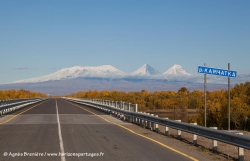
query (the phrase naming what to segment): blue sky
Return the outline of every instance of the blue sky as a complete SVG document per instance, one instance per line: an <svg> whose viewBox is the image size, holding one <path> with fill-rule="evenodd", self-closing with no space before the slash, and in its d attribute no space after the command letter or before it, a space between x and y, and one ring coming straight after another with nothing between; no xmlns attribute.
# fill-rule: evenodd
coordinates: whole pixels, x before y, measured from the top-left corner
<svg viewBox="0 0 250 161"><path fill-rule="evenodd" d="M202 65L205 61L208 66L220 68L227 68L227 63L231 62L231 69L243 73L250 74L250 0L237 1L231 0L211 0L207 1L195 0L126 0L122 1L112 0L76 0L72 1L66 0L0 0L0 84L22 79L46 75L54 72L63 68L77 66L88 66L111 65L121 70L126 73L130 73L146 63L163 73L174 64L179 64L188 72L192 74L197 74L197 65Z"/></svg>

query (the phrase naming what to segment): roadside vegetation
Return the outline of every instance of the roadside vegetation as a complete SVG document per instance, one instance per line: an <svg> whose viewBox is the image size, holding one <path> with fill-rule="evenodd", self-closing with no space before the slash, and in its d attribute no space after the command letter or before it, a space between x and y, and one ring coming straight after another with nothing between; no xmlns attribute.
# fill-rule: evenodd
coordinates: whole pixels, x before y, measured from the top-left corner
<svg viewBox="0 0 250 161"><path fill-rule="evenodd" d="M139 92L108 91L104 90L105 91L88 90L90 91L80 92L68 95L68 97L82 98L95 99L101 99L115 101L121 101L133 103L138 104L138 110L141 111L155 110L160 111L170 111L176 109L184 113L191 109L191 111L196 111L197 115L190 118L189 122L196 122L200 125L204 125L204 92L199 90L195 90L191 92L185 87L181 87L178 91L160 91L150 92L146 90L143 90ZM230 90L231 100L231 129L246 130L250 131L250 82L243 83L237 84ZM219 90L207 91L207 126L215 126L221 129L227 129L228 123L227 124L228 112L228 91L223 89Z"/></svg>
<svg viewBox="0 0 250 161"><path fill-rule="evenodd" d="M37 92L33 92L28 90L21 89L19 90L0 90L0 100L7 100L14 99L29 98L45 97L48 95Z"/></svg>

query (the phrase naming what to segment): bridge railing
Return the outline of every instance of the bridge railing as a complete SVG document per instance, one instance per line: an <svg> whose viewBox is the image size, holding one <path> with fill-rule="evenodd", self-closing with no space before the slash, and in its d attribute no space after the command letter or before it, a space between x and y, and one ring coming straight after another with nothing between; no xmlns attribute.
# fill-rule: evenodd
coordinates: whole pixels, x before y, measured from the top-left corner
<svg viewBox="0 0 250 161"><path fill-rule="evenodd" d="M0 116L5 115L5 114L13 112L19 109L29 105L43 101L49 98L29 98L27 99L18 99L12 100L0 101L1 102L0 105Z"/></svg>
<svg viewBox="0 0 250 161"><path fill-rule="evenodd" d="M135 112L137 112L138 108L138 105L136 104L129 103L121 101L114 101L106 100L90 99L78 99L80 100L84 100L86 102L92 103L96 103L101 105L105 105L121 109L128 111Z"/></svg>
<svg viewBox="0 0 250 161"><path fill-rule="evenodd" d="M12 99L4 100L0 100L0 107L3 106L8 105L19 102L24 101L32 100L35 98L22 98L20 99Z"/></svg>
<svg viewBox="0 0 250 161"><path fill-rule="evenodd" d="M181 122L176 121L164 118L162 118L150 115L144 113L128 111L121 109L117 107L101 104L98 102L94 102L87 100L78 99L72 98L65 98L64 96L64 99L77 103L82 104L96 108L111 113L115 113L122 117L126 118L128 120L137 121L139 120L145 122L145 121L150 122L168 127L175 129L205 137L210 139L215 140L226 143L232 145L250 150L250 137L248 136L241 135L228 132L227 131L217 130L205 127L195 125L187 123Z"/></svg>

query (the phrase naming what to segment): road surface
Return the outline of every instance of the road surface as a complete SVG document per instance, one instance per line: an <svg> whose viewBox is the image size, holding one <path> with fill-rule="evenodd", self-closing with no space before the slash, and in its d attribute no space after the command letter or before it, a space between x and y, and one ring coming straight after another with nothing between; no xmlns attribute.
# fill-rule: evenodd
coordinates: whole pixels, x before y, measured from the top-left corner
<svg viewBox="0 0 250 161"><path fill-rule="evenodd" d="M87 160L106 160L110 161L114 160L141 161L148 161L167 160L171 161L176 160L184 161L189 160L194 160L196 159L173 149L167 148L160 144L141 136L137 135L125 128L131 126L130 124L117 119L86 106L73 104L62 99L51 99L41 103L27 107L9 115L4 116L0 118L0 161L16 160L21 161L64 161Z"/></svg>

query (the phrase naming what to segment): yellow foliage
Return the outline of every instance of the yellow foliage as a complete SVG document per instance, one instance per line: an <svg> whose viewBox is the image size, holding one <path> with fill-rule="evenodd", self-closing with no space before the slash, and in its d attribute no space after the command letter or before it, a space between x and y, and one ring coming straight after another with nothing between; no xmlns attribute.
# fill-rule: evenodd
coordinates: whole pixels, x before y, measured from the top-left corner
<svg viewBox="0 0 250 161"><path fill-rule="evenodd" d="M48 95L37 92L33 92L28 90L21 89L19 90L1 90L0 93L0 100L6 100L15 99L28 98L32 98L45 97Z"/></svg>
<svg viewBox="0 0 250 161"><path fill-rule="evenodd" d="M138 110L142 111L160 109L168 110L169 109L179 109L185 112L188 109L195 109L199 111L199 115L196 116L190 119L194 122L196 122L200 125L204 125L204 92L199 90L195 90L190 92L187 88L181 87L178 92L172 91L160 91L150 92L146 90L143 90L139 92L110 91L105 90L100 92L96 91L92 91L80 92L73 94L67 96L71 97L82 98L99 99L129 102L133 103L138 104ZM246 126L250 131L250 82L245 82L247 83L236 84L235 87L230 90L231 94L231 129L242 129ZM227 129L227 122L228 118L227 114L228 106L228 94L227 90L216 90L211 92L207 92L207 126L216 126L222 129Z"/></svg>

